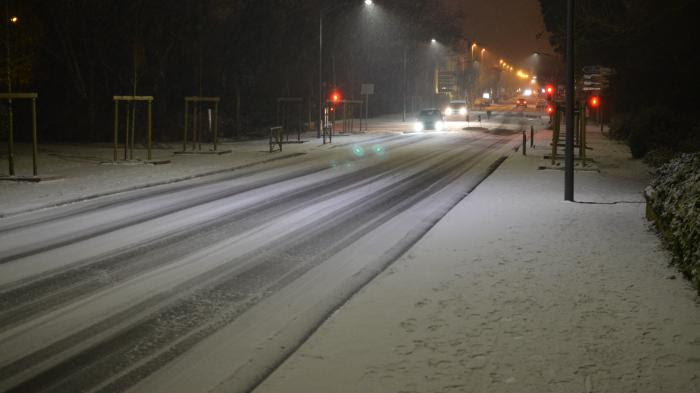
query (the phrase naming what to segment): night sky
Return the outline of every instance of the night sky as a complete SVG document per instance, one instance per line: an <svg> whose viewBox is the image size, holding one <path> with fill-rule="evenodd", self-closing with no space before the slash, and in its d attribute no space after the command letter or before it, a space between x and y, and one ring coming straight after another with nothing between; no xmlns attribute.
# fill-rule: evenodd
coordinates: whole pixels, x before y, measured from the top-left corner
<svg viewBox="0 0 700 393"><path fill-rule="evenodd" d="M544 24L538 0L443 0L450 7L462 8L466 13L465 33L466 37L473 37L479 44L483 44L486 48L495 51L496 55L507 58L511 62L516 65L534 52L552 52L546 32L537 40L536 35L545 31Z"/></svg>

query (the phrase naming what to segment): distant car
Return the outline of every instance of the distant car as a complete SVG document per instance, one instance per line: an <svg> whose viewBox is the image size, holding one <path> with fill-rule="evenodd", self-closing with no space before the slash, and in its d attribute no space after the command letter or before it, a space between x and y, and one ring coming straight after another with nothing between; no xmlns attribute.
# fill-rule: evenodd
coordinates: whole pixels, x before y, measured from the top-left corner
<svg viewBox="0 0 700 393"><path fill-rule="evenodd" d="M453 118L457 118L465 121L468 111L466 100L452 100L448 105L444 111L444 115L446 119Z"/></svg>
<svg viewBox="0 0 700 393"><path fill-rule="evenodd" d="M524 107L526 108L528 103L526 99L524 98L518 98L516 101L515 106L518 107Z"/></svg>
<svg viewBox="0 0 700 393"><path fill-rule="evenodd" d="M444 128L444 118L442 113L439 109L433 108L421 110L418 115L414 127L415 131L422 132L420 131L429 130L442 131Z"/></svg>
<svg viewBox="0 0 700 393"><path fill-rule="evenodd" d="M476 98L473 103L475 107L485 107L491 105L491 101L490 99L480 98Z"/></svg>

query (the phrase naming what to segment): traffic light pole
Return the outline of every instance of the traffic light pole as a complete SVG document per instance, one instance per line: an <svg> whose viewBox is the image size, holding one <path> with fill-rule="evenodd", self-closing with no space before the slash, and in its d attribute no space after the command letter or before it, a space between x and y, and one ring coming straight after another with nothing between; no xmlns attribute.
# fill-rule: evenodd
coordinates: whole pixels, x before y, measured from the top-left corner
<svg viewBox="0 0 700 393"><path fill-rule="evenodd" d="M575 94L574 73L575 69L574 54L574 0L567 0L567 76L566 99L566 131L567 129L565 148L565 200L574 202L574 143L573 139L575 130L575 121L574 106Z"/></svg>

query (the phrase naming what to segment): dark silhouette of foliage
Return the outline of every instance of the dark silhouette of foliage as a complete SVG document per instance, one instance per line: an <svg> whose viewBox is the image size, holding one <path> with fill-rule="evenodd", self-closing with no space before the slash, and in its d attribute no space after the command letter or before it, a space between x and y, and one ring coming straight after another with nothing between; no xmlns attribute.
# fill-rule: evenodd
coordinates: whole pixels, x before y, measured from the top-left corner
<svg viewBox="0 0 700 393"><path fill-rule="evenodd" d="M380 112L400 110L401 62L405 46L415 46L419 36L428 31L438 31L447 36L459 26L457 15L439 15L431 11L431 1L385 0L377 3L391 19L373 20L363 13L361 0L333 1L313 0L56 0L11 0L11 6L25 22L22 35L28 41L20 46L28 54L23 88L40 92L40 123L42 140L107 140L111 137L112 95L155 95L154 122L157 140L176 140L180 134L184 95L222 96L223 133L233 136L253 131L273 123L275 98L281 96L300 96L307 102L305 110L315 114L318 90L318 24L320 9L334 9L326 15L324 55L324 81L331 81L334 73L338 85L347 90L347 95L359 95L360 82L374 82L378 85L375 109ZM19 54L19 38L13 40ZM335 73L331 68L335 57Z"/></svg>
<svg viewBox="0 0 700 393"><path fill-rule="evenodd" d="M662 146L667 146L677 150L692 150L698 148L697 119L695 113L700 102L697 86L697 66L700 62L697 35L696 19L700 12L700 3L690 0L669 0L661 2L652 0L576 0L576 44L578 69L585 65L605 65L614 68L617 72L612 81L612 85L605 98L608 110L613 109L620 117L617 123L620 136L628 139L636 155L643 155L646 151ZM540 0L546 26L551 35L552 44L561 54L565 53L564 43L565 1L557 0Z"/></svg>

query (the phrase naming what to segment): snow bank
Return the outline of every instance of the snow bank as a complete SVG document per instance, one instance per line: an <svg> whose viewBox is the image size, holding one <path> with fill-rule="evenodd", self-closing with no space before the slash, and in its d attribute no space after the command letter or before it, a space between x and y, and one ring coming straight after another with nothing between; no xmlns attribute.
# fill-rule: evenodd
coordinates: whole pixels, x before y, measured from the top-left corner
<svg viewBox="0 0 700 393"><path fill-rule="evenodd" d="M668 246L674 255L673 262L694 284L700 292L700 153L682 155L659 168L650 188L648 188L646 194L649 201L650 215L654 219Z"/></svg>

